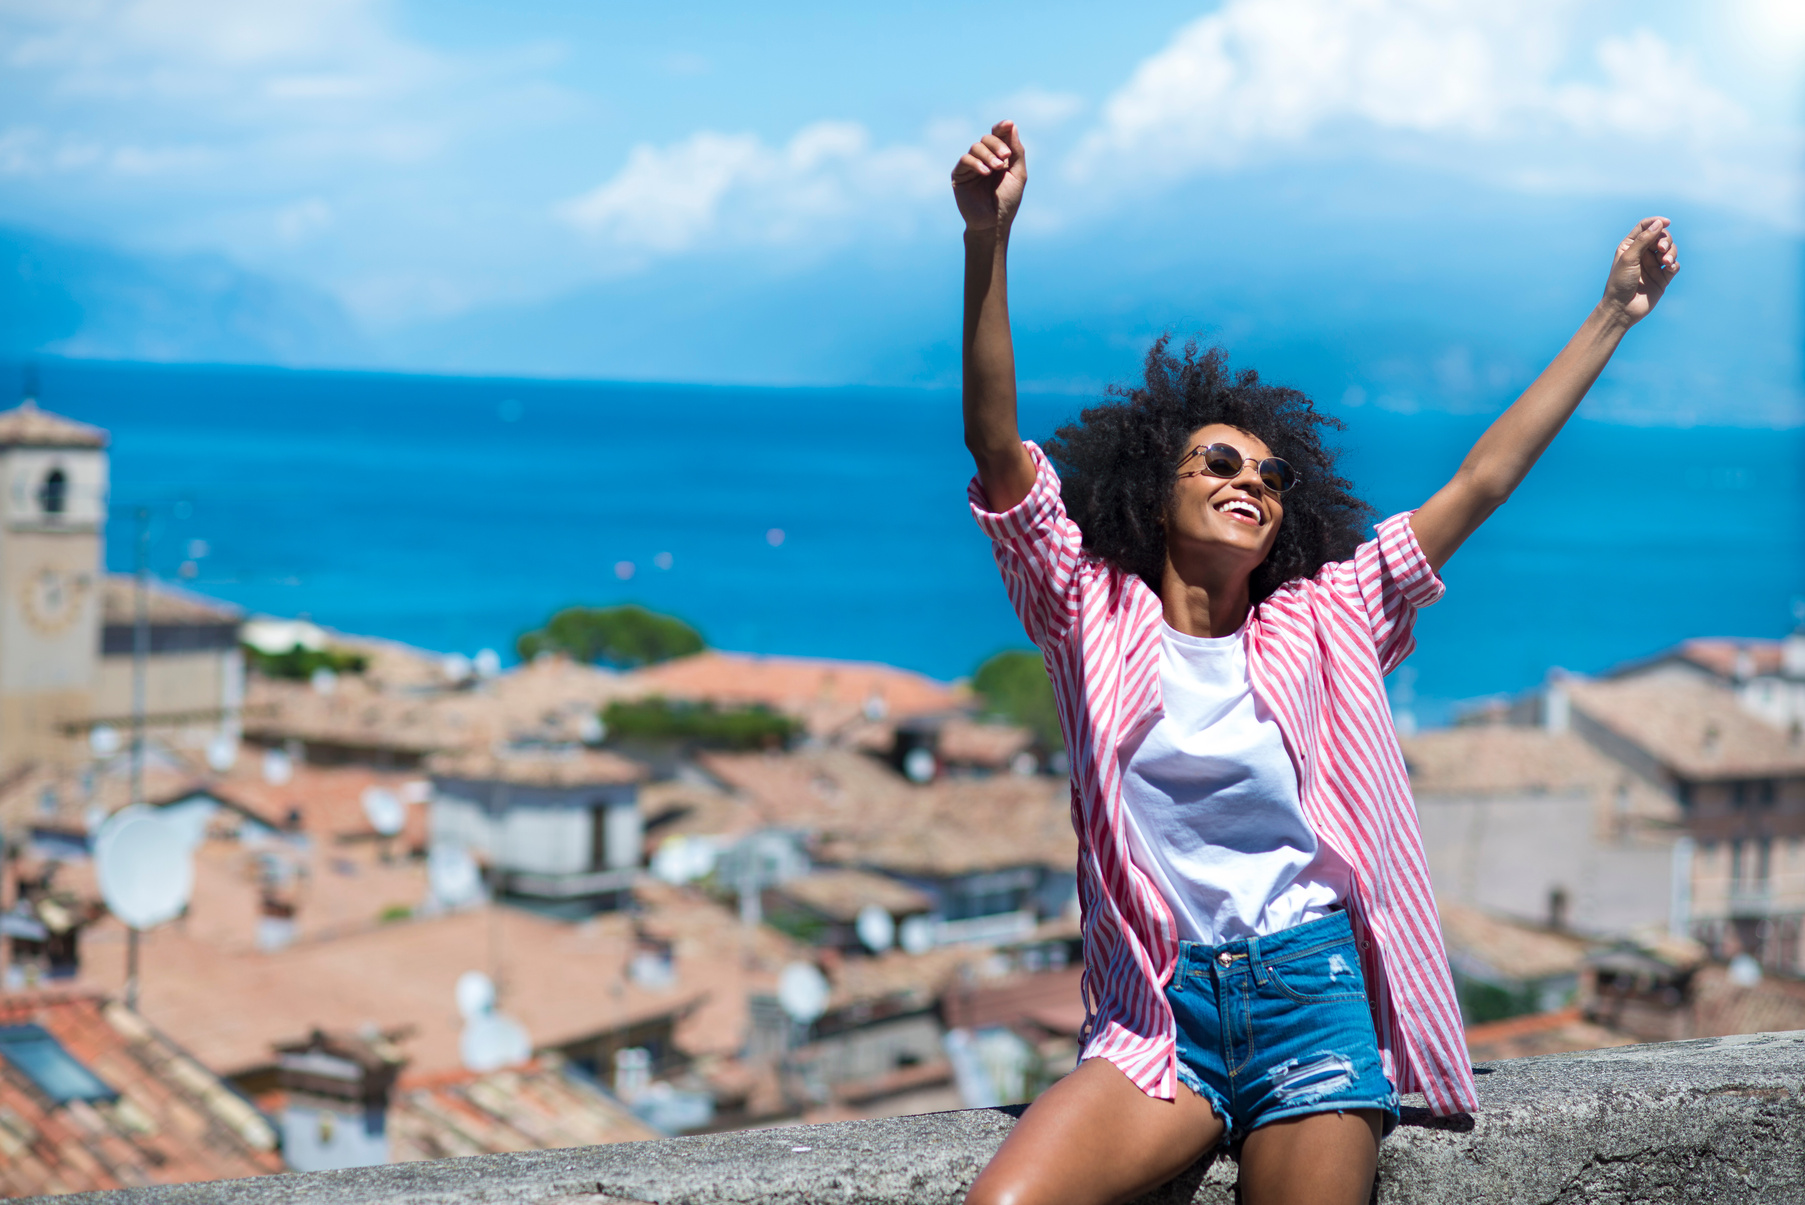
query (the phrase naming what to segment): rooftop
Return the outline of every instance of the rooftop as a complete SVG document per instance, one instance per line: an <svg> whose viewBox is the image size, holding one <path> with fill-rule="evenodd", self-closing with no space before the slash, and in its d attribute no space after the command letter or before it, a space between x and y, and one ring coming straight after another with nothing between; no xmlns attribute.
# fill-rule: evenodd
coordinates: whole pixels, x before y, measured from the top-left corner
<svg viewBox="0 0 1805 1205"><path fill-rule="evenodd" d="M1696 782L1743 777L1805 775L1805 742L1743 709L1730 689L1709 681L1688 682L1654 677L1599 681L1571 681L1565 685L1574 708L1604 728L1635 745L1676 774Z"/></svg>
<svg viewBox="0 0 1805 1205"><path fill-rule="evenodd" d="M372 1024L385 1030L412 1025L416 1032L402 1044L413 1069L423 1073L458 1069L461 1026L454 990L459 974L483 969L500 985L500 1009L523 1024L536 1048L562 1046L643 1020L683 1014L701 997L693 967L678 965L675 984L657 989L640 986L627 972L635 944L630 920L610 914L574 926L501 905L384 924L369 916L358 931L298 943L268 954L223 940L215 924L255 923L255 910L205 923L199 885L191 918L143 936L140 1012L206 1065L231 1076L271 1064L273 1044L322 1029L355 1031ZM116 921L97 924L84 940L81 985L115 992L123 984L125 936Z"/></svg>
<svg viewBox="0 0 1805 1205"><path fill-rule="evenodd" d="M1591 943L1582 938L1492 916L1462 904L1438 902L1443 934L1452 963L1478 964L1497 976L1520 982L1578 973Z"/></svg>
<svg viewBox="0 0 1805 1205"><path fill-rule="evenodd" d="M434 777L470 781L490 781L541 787L576 787L633 783L646 779L648 772L644 765L605 751L573 747L542 750L461 750L442 752L429 758L426 768Z"/></svg>
<svg viewBox="0 0 1805 1205"><path fill-rule="evenodd" d="M392 1163L531 1150L567 1148L646 1140L661 1137L618 1101L570 1072L554 1058L487 1074L458 1071L404 1078L392 1101L387 1125Z"/></svg>
<svg viewBox="0 0 1805 1205"><path fill-rule="evenodd" d="M121 1006L91 994L33 994L0 996L0 1028L36 1026L97 1079L108 1095L54 1103L0 1047L0 1196L29 1196L256 1176L282 1170L273 1129L257 1111L171 1041Z"/></svg>
<svg viewBox="0 0 1805 1205"><path fill-rule="evenodd" d="M39 408L34 401L28 400L20 406L0 413L0 447L105 448L108 442L107 433L102 429L70 419Z"/></svg>
<svg viewBox="0 0 1805 1205"><path fill-rule="evenodd" d="M924 894L888 876L850 869L821 869L804 876L788 880L775 889L780 894L832 919L853 922L864 907L875 905L894 915L930 911L933 902Z"/></svg>
<svg viewBox="0 0 1805 1205"><path fill-rule="evenodd" d="M878 663L728 653L710 650L622 675L636 693L676 699L707 700L730 705L762 704L803 719L813 734L824 735L864 719L905 716L952 710L963 705L966 697L951 686L913 672Z"/></svg>
<svg viewBox="0 0 1805 1205"><path fill-rule="evenodd" d="M149 622L155 626L214 626L239 623L243 612L234 606L196 594L165 582L153 581L148 583L146 602ZM111 626L134 624L136 620L136 581L130 574L106 574L103 580L102 596L103 622Z"/></svg>
<svg viewBox="0 0 1805 1205"><path fill-rule="evenodd" d="M1077 843L1071 826L1069 795L1063 780L1042 776L997 775L978 778L949 777L921 786L909 783L885 764L864 753L832 749L786 754L703 754L702 766L748 799L765 827L801 829L816 834L816 857L825 862L933 877L1029 864L1064 867L1076 865Z"/></svg>

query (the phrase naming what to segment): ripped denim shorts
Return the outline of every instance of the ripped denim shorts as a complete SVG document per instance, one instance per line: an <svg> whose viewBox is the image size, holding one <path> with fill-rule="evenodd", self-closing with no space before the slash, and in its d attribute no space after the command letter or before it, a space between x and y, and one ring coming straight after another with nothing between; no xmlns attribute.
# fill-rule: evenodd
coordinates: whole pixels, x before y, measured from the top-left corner
<svg viewBox="0 0 1805 1205"><path fill-rule="evenodd" d="M1179 1080L1203 1097L1226 1125L1225 1142L1238 1142L1254 1129L1281 1119L1322 1112L1372 1109L1383 1112L1383 1132L1389 1134L1399 1118L1397 1094L1383 1072L1359 960L1347 913L1340 911L1271 935L1234 941L1217 947L1181 941L1178 964L1165 995L1176 1013Z"/></svg>

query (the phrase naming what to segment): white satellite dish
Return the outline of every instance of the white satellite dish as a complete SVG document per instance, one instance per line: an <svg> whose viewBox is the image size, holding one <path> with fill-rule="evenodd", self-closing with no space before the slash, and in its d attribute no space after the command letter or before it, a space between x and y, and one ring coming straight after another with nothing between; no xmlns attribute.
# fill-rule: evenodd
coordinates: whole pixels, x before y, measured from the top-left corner
<svg viewBox="0 0 1805 1205"><path fill-rule="evenodd" d="M491 678L496 676L500 673L501 665L499 654L493 649L483 648L475 655L471 662L473 672L480 678Z"/></svg>
<svg viewBox="0 0 1805 1205"><path fill-rule="evenodd" d="M881 953L891 948L896 939L896 927L894 919L888 910L876 904L867 904L858 911L855 927L859 940L873 953Z"/></svg>
<svg viewBox="0 0 1805 1205"><path fill-rule="evenodd" d="M482 880L478 866L468 850L459 845L439 844L429 849L427 866L429 887L433 899L441 908L454 909L474 903L482 898Z"/></svg>
<svg viewBox="0 0 1805 1205"><path fill-rule="evenodd" d="M365 814L373 829L382 836L393 836L401 832L406 820L406 809L400 798L393 792L385 788L372 786L364 790L361 795L361 803Z"/></svg>
<svg viewBox="0 0 1805 1205"><path fill-rule="evenodd" d="M452 653L443 657L440 662L441 672L447 681L454 684L464 683L472 676L473 668L470 658L462 654Z"/></svg>
<svg viewBox="0 0 1805 1205"><path fill-rule="evenodd" d="M277 786L286 785L293 777L293 762L286 752L278 749L271 749L265 752L262 761L262 775L266 783Z"/></svg>
<svg viewBox="0 0 1805 1205"><path fill-rule="evenodd" d="M907 952L913 955L921 955L935 946L934 925L926 916L916 915L905 919L899 929L898 940L901 947Z"/></svg>
<svg viewBox="0 0 1805 1205"><path fill-rule="evenodd" d="M931 782L935 776L938 768L936 758L931 750L919 746L908 751L903 760L903 772L910 781L920 784Z"/></svg>
<svg viewBox="0 0 1805 1205"><path fill-rule="evenodd" d="M487 975L480 971L471 970L463 973L457 981L455 991L457 1006L461 1017L467 1022L492 1012L496 999L496 991L493 983Z"/></svg>
<svg viewBox="0 0 1805 1205"><path fill-rule="evenodd" d="M423 779L414 779L401 784L400 795L402 802L407 804L426 803L431 799L431 786L430 781Z"/></svg>
<svg viewBox="0 0 1805 1205"><path fill-rule="evenodd" d="M194 875L189 840L181 825L168 822L147 807L132 806L115 813L102 826L93 846L101 892L110 911L132 929L144 930L177 917L187 905L192 891Z"/></svg>
<svg viewBox="0 0 1805 1205"><path fill-rule="evenodd" d="M786 965L779 975L778 988L779 1004L791 1019L801 1024L808 1024L820 1017L825 1010L830 994L830 986L817 967L810 963L797 961Z"/></svg>
<svg viewBox="0 0 1805 1205"><path fill-rule="evenodd" d="M228 733L220 733L210 740L206 749L206 759L209 767L218 773L224 773L230 770L236 762L239 754L239 740Z"/></svg>
<svg viewBox="0 0 1805 1205"><path fill-rule="evenodd" d="M121 736L117 729L108 724L100 724L90 729L89 742L91 751L95 756L103 758L109 757L118 752L122 744Z"/></svg>
<svg viewBox="0 0 1805 1205"><path fill-rule="evenodd" d="M465 1068L473 1072L484 1073L529 1061L532 1053L531 1041L526 1031L517 1021L498 1013L488 1013L467 1022L460 1036L460 1056Z"/></svg>

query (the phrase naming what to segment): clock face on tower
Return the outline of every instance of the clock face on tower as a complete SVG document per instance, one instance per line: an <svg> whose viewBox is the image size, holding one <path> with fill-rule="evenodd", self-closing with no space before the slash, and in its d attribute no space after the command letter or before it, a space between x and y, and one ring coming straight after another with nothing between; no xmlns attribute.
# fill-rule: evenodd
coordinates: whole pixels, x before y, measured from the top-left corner
<svg viewBox="0 0 1805 1205"><path fill-rule="evenodd" d="M44 635L55 635L67 628L79 613L83 597L89 585L88 575L71 573L44 566L31 573L25 581L22 603L25 617L33 628Z"/></svg>

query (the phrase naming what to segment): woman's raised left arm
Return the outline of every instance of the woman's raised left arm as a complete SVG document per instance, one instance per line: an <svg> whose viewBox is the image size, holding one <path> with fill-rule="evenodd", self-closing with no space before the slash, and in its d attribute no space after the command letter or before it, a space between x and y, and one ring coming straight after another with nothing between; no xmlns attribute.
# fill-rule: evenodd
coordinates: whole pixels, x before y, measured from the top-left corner
<svg viewBox="0 0 1805 1205"><path fill-rule="evenodd" d="M1450 482L1415 512L1410 521L1417 540L1432 567L1438 571L1460 546L1510 496L1577 407L1611 357L1626 331L1653 310L1678 267L1677 252L1666 217L1644 218L1618 246L1602 300L1561 352L1506 412L1497 419L1473 447Z"/></svg>

